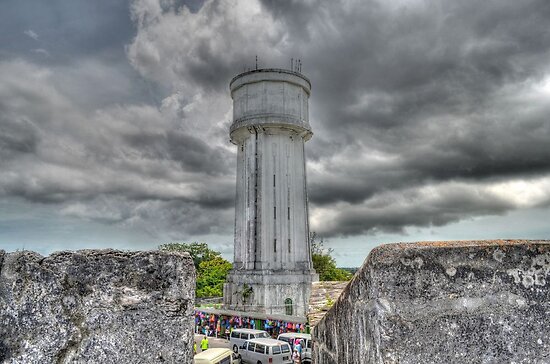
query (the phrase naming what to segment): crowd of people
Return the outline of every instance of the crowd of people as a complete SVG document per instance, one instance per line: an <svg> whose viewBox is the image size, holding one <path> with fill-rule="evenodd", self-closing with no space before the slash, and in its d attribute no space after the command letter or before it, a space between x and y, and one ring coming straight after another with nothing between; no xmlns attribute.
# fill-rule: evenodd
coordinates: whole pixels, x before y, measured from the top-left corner
<svg viewBox="0 0 550 364"><path fill-rule="evenodd" d="M195 312L195 332L206 336L228 338L232 330L236 328L246 328L264 330L275 338L280 334L287 332L295 332L306 333L309 329L305 323L296 323L278 320L274 320L270 319L262 320L249 317L218 315L197 310Z"/></svg>

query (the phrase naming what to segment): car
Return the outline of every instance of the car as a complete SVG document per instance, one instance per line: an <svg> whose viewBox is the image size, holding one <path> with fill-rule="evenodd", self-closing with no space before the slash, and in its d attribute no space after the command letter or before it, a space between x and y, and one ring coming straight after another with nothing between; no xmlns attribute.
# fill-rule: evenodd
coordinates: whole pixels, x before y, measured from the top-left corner
<svg viewBox="0 0 550 364"><path fill-rule="evenodd" d="M268 338L271 336L267 332L262 330L248 329L243 329L234 329L231 333L229 338L230 344L234 352L237 353L239 352L239 349L245 341L252 339L259 338Z"/></svg>
<svg viewBox="0 0 550 364"><path fill-rule="evenodd" d="M270 338L260 338L258 339L252 339L247 341L240 347L239 354L242 360L242 363L251 364L292 364L292 353L290 345L286 342Z"/></svg>
<svg viewBox="0 0 550 364"><path fill-rule="evenodd" d="M281 334L276 338L289 343L292 349L294 348L294 343L296 339L302 340L302 352L301 354L302 364L312 364L312 351L313 343L310 334L289 332L290 333L285 333Z"/></svg>
<svg viewBox="0 0 550 364"><path fill-rule="evenodd" d="M231 350L226 348L212 348L205 351L201 352L194 356L194 363L197 364L241 364L241 359L239 355L235 353Z"/></svg>

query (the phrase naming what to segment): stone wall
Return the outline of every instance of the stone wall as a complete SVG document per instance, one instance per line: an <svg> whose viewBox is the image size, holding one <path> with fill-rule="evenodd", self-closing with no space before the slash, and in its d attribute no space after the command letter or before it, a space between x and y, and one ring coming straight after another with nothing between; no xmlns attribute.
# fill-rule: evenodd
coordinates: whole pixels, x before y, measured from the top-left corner
<svg viewBox="0 0 550 364"><path fill-rule="evenodd" d="M408 363L550 363L550 241L500 241L440 242L385 245L374 249L332 308L314 329L315 346L314 355L317 364Z"/></svg>
<svg viewBox="0 0 550 364"><path fill-rule="evenodd" d="M258 313L295 316L306 319L312 282L317 276L308 271L298 271L294 270L284 271L249 270L232 270L228 276L227 281L224 285L224 305L225 309ZM286 299L290 299L292 303L292 313L287 313ZM249 294L243 294L248 288Z"/></svg>
<svg viewBox="0 0 550 364"><path fill-rule="evenodd" d="M332 306L347 285L349 281L322 281L318 282L313 282L311 289L311 293L309 303L309 307L307 316L310 327L316 326L319 321L324 317L327 311L329 311Z"/></svg>
<svg viewBox="0 0 550 364"><path fill-rule="evenodd" d="M109 250L89 250L73 252L59 252L46 257L29 251L10 253L0 252L0 363L192 363L193 316L195 272L191 258L186 254L156 251L146 252L125 252Z"/></svg>

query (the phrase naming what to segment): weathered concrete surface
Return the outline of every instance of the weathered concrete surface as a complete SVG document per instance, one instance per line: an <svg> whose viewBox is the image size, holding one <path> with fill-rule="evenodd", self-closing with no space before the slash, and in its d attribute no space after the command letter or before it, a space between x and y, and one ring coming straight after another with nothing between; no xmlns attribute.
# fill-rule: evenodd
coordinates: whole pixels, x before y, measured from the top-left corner
<svg viewBox="0 0 550 364"><path fill-rule="evenodd" d="M308 316L308 320L310 327L314 327L325 315L336 301L348 283L348 281L321 281L312 283L309 305Z"/></svg>
<svg viewBox="0 0 550 364"><path fill-rule="evenodd" d="M305 318L307 314L311 283L319 279L313 268L310 251L307 190L305 162L305 143L312 135L309 119L308 104L311 88L309 80L301 73L282 69L257 69L237 75L230 83L231 95L233 102L233 122L230 128L230 139L237 147L234 263L224 286L224 305L228 310L243 310L266 314L283 314Z"/></svg>
<svg viewBox="0 0 550 364"><path fill-rule="evenodd" d="M192 317L193 311L195 274L191 258L186 254L156 251L146 252L125 252L110 250L89 250L74 252L60 252L44 257L32 252L0 253L0 362L5 363L192 363Z"/></svg>
<svg viewBox="0 0 550 364"><path fill-rule="evenodd" d="M314 335L316 342L314 353L316 364L402 363L550 363L550 241L500 241L485 241L425 243L385 245L374 249L333 307L315 328Z"/></svg>

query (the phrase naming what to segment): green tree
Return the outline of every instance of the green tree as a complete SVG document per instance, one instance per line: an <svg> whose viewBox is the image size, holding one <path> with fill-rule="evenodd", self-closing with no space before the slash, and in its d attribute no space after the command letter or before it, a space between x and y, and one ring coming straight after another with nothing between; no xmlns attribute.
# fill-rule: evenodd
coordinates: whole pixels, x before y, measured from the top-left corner
<svg viewBox="0 0 550 364"><path fill-rule="evenodd" d="M223 284L225 283L228 272L232 267L231 263L219 256L217 256L210 260L205 260L200 263L197 276L196 289L196 293L197 297L219 297L223 295Z"/></svg>
<svg viewBox="0 0 550 364"><path fill-rule="evenodd" d="M206 243L192 242L194 243L171 243L160 245L159 248L161 250L176 251L183 252L188 252L191 256L193 260L195 268L198 271L200 263L204 261L208 261L220 256L222 255L218 252L210 249Z"/></svg>
<svg viewBox="0 0 550 364"><path fill-rule="evenodd" d="M352 279L352 274L344 270L337 267L335 259L331 255L334 249L328 248L324 248L324 239L318 239L316 233L312 232L310 236L311 249L313 266L316 271L319 275L319 279L322 281L346 281Z"/></svg>
<svg viewBox="0 0 550 364"><path fill-rule="evenodd" d="M232 266L230 262L221 257L221 253L210 249L206 243L200 243L195 242L191 243L172 243L160 245L158 249L172 251L188 252L191 256L193 260L197 275L196 282L196 297L200 298L213 297L219 297L223 296L223 284L225 283L227 275Z"/></svg>

